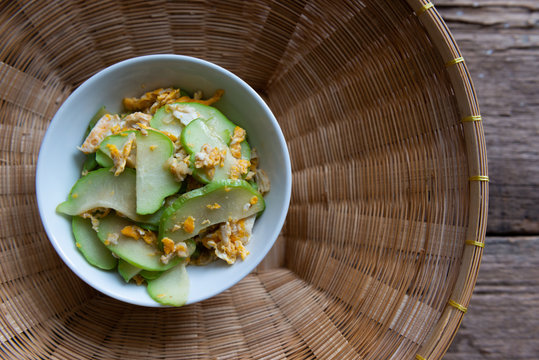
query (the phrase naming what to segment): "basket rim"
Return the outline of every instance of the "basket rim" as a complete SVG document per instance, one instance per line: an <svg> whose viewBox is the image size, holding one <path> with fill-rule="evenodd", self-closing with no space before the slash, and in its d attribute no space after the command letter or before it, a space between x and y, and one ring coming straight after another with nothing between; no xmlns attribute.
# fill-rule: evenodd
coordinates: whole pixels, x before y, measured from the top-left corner
<svg viewBox="0 0 539 360"><path fill-rule="evenodd" d="M429 37L441 56L449 75L450 81L453 87L463 129L467 154L470 190L469 199L468 223L463 255L457 280L445 307L440 317L430 333L424 341L416 354L416 360L441 359L447 351L458 330L471 299L476 282L485 242L488 207L488 176L486 150L482 120L474 86L463 56L460 51L447 25L432 2L423 0L407 0Z"/></svg>

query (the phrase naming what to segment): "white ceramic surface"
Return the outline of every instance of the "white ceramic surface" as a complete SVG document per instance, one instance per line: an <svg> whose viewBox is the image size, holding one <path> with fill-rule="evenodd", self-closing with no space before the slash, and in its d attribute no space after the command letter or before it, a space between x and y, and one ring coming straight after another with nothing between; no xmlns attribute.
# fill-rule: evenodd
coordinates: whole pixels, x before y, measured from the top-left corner
<svg viewBox="0 0 539 360"><path fill-rule="evenodd" d="M266 210L256 221L251 242L246 246L250 253L245 261L238 260L234 265L230 266L221 261L202 267L189 266L190 288L188 304L206 299L222 292L242 279L262 260L274 243L283 225L288 209L291 192L291 168L286 142L275 118L260 96L242 80L228 71L211 63L195 58L176 55L149 55L124 61L103 70L90 78L72 93L53 118L42 143L38 160L36 176L36 191L39 210L44 227L52 244L65 263L84 281L101 292L128 303L146 306L161 306L147 295L145 286L127 285L115 271L104 271L89 265L75 246L69 217L58 214L55 209L58 204L66 199L71 188L79 177L84 155L76 149L81 143L90 118L104 104L109 112L120 112L122 97L139 96L146 91L161 87L177 86L189 91L200 89L207 96L211 96L216 89L225 89L225 96L215 105L232 121L246 129L250 144L258 150L261 168L265 170L270 178L272 187L270 193L266 195Z"/></svg>

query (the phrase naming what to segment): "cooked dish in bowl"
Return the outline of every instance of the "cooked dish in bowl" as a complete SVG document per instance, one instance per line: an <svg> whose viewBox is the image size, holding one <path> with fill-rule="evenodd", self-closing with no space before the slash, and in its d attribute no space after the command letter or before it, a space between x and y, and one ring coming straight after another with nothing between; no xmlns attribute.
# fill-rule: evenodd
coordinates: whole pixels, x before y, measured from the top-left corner
<svg viewBox="0 0 539 360"><path fill-rule="evenodd" d="M56 207L59 213L73 216L72 227L77 247L88 262L96 267L107 270L116 269L126 282L147 283L148 294L159 304L181 306L187 301L189 283L185 265L204 265L217 260L232 265L239 259L243 260L250 254L244 246L249 242L256 217L266 208L263 195L270 190L270 182L264 171L259 168L257 151L248 144L246 131L232 122L221 112L211 105L219 100L224 92L219 90L209 99L203 100L203 92L197 91L193 95L176 88L160 88L143 94L140 98L123 98L124 113L110 114L102 107L90 121L85 139L79 148L86 156L79 179L69 193L68 199Z"/></svg>
<svg viewBox="0 0 539 360"><path fill-rule="evenodd" d="M41 220L51 243L62 260L81 279L100 292L127 303L153 307L198 302L221 293L241 280L259 264L274 244L285 221L291 194L291 165L286 143L277 121L263 99L245 82L225 69L203 60L181 55L149 55L126 60L103 69L76 88L59 109L50 123L40 148L36 174L36 192ZM166 268L188 263L174 278L189 275L174 303L160 290L152 291L155 296L150 296L146 286L135 286L132 282L155 283ZM130 257L135 252L116 249L116 242L155 247L152 266ZM101 255L90 255L82 238L92 238ZM102 256L109 259L105 270L89 263ZM121 273L131 281L127 284L116 271L118 265ZM265 173L256 165L259 159Z"/></svg>

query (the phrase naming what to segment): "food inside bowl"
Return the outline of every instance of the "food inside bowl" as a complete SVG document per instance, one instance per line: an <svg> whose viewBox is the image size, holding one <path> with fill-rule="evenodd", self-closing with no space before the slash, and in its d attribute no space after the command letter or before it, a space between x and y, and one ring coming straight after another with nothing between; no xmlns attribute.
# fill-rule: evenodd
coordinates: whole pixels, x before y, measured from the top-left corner
<svg viewBox="0 0 539 360"><path fill-rule="evenodd" d="M79 148L86 155L81 177L72 188L66 201L58 205L57 212L72 216L72 226L76 246L89 263L104 270L116 269L126 282L147 283L147 291L154 300L165 305L182 306L187 300L189 282L185 266L190 265L205 265L215 261L223 261L231 265L250 254L244 246L249 242L256 217L266 208L263 195L271 189L268 178L258 166L258 156L248 143L246 131L232 122L212 105L225 94L221 89L204 101L200 90L192 95L176 87L147 92L139 98L123 98L124 113L110 114L102 107L90 121L85 139Z"/></svg>

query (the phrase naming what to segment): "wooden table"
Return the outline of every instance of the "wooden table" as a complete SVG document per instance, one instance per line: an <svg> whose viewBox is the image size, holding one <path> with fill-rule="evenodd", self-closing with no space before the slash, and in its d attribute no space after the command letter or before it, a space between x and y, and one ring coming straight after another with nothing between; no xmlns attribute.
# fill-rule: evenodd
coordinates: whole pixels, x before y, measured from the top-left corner
<svg viewBox="0 0 539 360"><path fill-rule="evenodd" d="M483 117L488 156L490 183L489 213L486 246L477 284L468 312L454 341L445 358L449 360L464 359L539 359L539 0L439 0L433 2L450 28L465 58L475 85Z"/></svg>

